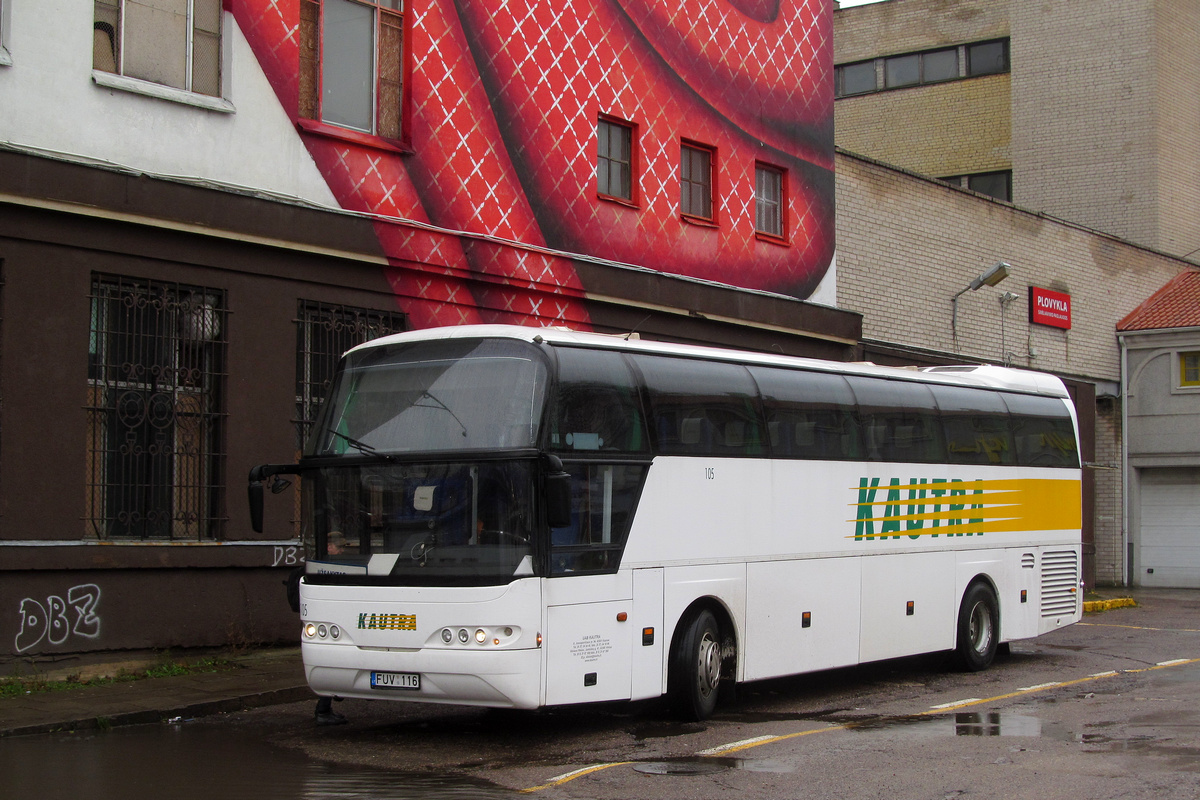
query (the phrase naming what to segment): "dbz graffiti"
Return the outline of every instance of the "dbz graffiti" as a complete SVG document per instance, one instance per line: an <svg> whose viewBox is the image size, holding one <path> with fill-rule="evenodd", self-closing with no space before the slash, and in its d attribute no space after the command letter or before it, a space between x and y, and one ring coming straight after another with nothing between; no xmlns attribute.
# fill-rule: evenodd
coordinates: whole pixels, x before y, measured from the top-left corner
<svg viewBox="0 0 1200 800"><path fill-rule="evenodd" d="M50 645L62 645L72 636L94 639L100 636L101 620L96 612L101 596L100 588L94 584L82 584L70 588L65 599L57 595L47 596L44 604L39 600L27 597L20 602L19 610L21 622L14 646L17 653L25 652L44 642Z"/></svg>
<svg viewBox="0 0 1200 800"><path fill-rule="evenodd" d="M319 18L324 0L228 0L236 20L329 187L344 209L379 215L374 229L391 266L387 274L397 300L415 327L482 322L590 325L584 287L570 253L805 298L825 276L833 256L832 24L827 0L702 0L688 5L661 0L424 0L402 4L408 49L404 149L342 134L301 114L301 59L320 58L320 46L302 26L301 17ZM596 124L602 114L636 124L638 197L626 205L596 198ZM681 142L702 142L714 155L712 224L697 224L679 214ZM755 167L762 162L786 174L786 235L767 242L755 232Z"/></svg>

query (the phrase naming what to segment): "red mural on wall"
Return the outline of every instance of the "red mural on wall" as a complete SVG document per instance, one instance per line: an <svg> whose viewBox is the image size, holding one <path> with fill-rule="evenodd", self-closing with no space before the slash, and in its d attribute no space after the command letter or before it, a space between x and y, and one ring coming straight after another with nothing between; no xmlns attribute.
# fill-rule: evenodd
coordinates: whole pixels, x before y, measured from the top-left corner
<svg viewBox="0 0 1200 800"><path fill-rule="evenodd" d="M300 126L300 135L338 202L346 209L378 215L375 227L399 303L415 327L488 321L589 326L584 290L569 253L806 298L829 270L834 240L831 50L831 20L827 0L709 0L687 4L658 0L414 0L411 14L408 154ZM300 0L226 0L287 113L299 124ZM638 162L635 202L618 203L596 197L596 124L602 114L636 125ZM701 225L680 215L680 145L684 141L701 143L713 154L713 220ZM783 236L755 234L755 165L763 163L786 175Z"/></svg>

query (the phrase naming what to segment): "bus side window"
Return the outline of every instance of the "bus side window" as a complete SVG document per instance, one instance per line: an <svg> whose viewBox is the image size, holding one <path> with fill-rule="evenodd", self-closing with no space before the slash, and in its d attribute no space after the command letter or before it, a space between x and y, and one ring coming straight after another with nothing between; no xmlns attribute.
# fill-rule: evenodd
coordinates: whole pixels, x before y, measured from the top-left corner
<svg viewBox="0 0 1200 800"><path fill-rule="evenodd" d="M937 407L932 393L926 384L908 381L882 379L860 376L850 376L848 380L856 398L868 448L867 459L892 462L925 463L938 463L946 460L945 446Z"/></svg>
<svg viewBox="0 0 1200 800"><path fill-rule="evenodd" d="M619 353L562 347L557 353L559 365L558 386L552 407L549 430L549 448L556 451L597 451L644 452L649 448L636 385L623 357Z"/></svg>
<svg viewBox="0 0 1200 800"><path fill-rule="evenodd" d="M631 359L640 372L648 393L658 452L668 455L753 456L766 454L766 447L756 388L746 367L734 364L655 356L633 355Z"/></svg>
<svg viewBox="0 0 1200 800"><path fill-rule="evenodd" d="M592 572L615 572L619 566L622 551L638 500L646 470L644 465L589 463L565 464L566 471L571 475L572 493L572 517L570 526L551 529L551 575L559 575Z"/></svg>
<svg viewBox="0 0 1200 800"><path fill-rule="evenodd" d="M1016 452L1007 408L999 395L993 391L953 386L933 385L932 389L939 408L949 462L956 464L993 464L1010 465L1016 463Z"/></svg>
<svg viewBox="0 0 1200 800"><path fill-rule="evenodd" d="M1023 466L1066 467L1078 467L1080 462L1072 421L1063 401L1055 398L1013 394L1005 394L1004 399L1012 415L1012 423L1018 463Z"/></svg>
<svg viewBox="0 0 1200 800"><path fill-rule="evenodd" d="M760 389L767 418L770 444L773 453L776 457L832 460L858 459L861 455L862 445L853 396L844 377L834 374L751 366L750 371Z"/></svg>

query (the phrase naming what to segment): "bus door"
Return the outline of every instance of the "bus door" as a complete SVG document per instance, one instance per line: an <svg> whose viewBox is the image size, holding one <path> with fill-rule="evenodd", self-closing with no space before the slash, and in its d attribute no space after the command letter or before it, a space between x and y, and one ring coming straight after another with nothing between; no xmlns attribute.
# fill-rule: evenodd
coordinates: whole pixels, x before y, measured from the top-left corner
<svg viewBox="0 0 1200 800"><path fill-rule="evenodd" d="M626 699L631 697L631 658L634 627L633 579L631 571L624 571L613 574L568 576L547 579L544 583L546 607L545 632L543 639L546 696L545 705L553 705Z"/></svg>

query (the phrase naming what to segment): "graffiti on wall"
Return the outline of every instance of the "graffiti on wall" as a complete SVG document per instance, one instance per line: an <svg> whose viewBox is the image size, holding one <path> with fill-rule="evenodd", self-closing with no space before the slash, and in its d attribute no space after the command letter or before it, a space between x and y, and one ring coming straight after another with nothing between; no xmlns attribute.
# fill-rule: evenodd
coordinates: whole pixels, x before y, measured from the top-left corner
<svg viewBox="0 0 1200 800"><path fill-rule="evenodd" d="M101 596L101 589L96 584L82 584L70 588L65 599L57 595L50 595L43 601L28 596L20 601L19 611L21 620L20 628L15 640L15 649L17 653L28 651L43 642L55 646L64 644L72 635L92 640L100 636L101 622L97 609Z"/></svg>
<svg viewBox="0 0 1200 800"><path fill-rule="evenodd" d="M302 564L305 560L303 548L297 545L273 546L273 560L272 567L289 566L293 567Z"/></svg>
<svg viewBox="0 0 1200 800"><path fill-rule="evenodd" d="M827 0L702 0L685 6L669 0L514 0L499 4L475 0L428 0L403 13L410 49L400 151L334 132L300 75L321 54L300 6L318 8L319 0L237 0L229 4L272 86L337 200L346 209L380 215L375 231L391 265L387 277L414 327L484 322L591 325L583 287L570 253L803 298L810 296L829 270L833 255L832 18ZM597 197L597 120L603 116L625 120L637 129L637 192L628 204ZM680 143L698 143L714 155L712 219L697 221L680 214ZM786 175L785 231L766 242L756 221L756 169L764 163ZM389 223L384 217L413 221L417 226ZM492 238L447 235L448 230Z"/></svg>

